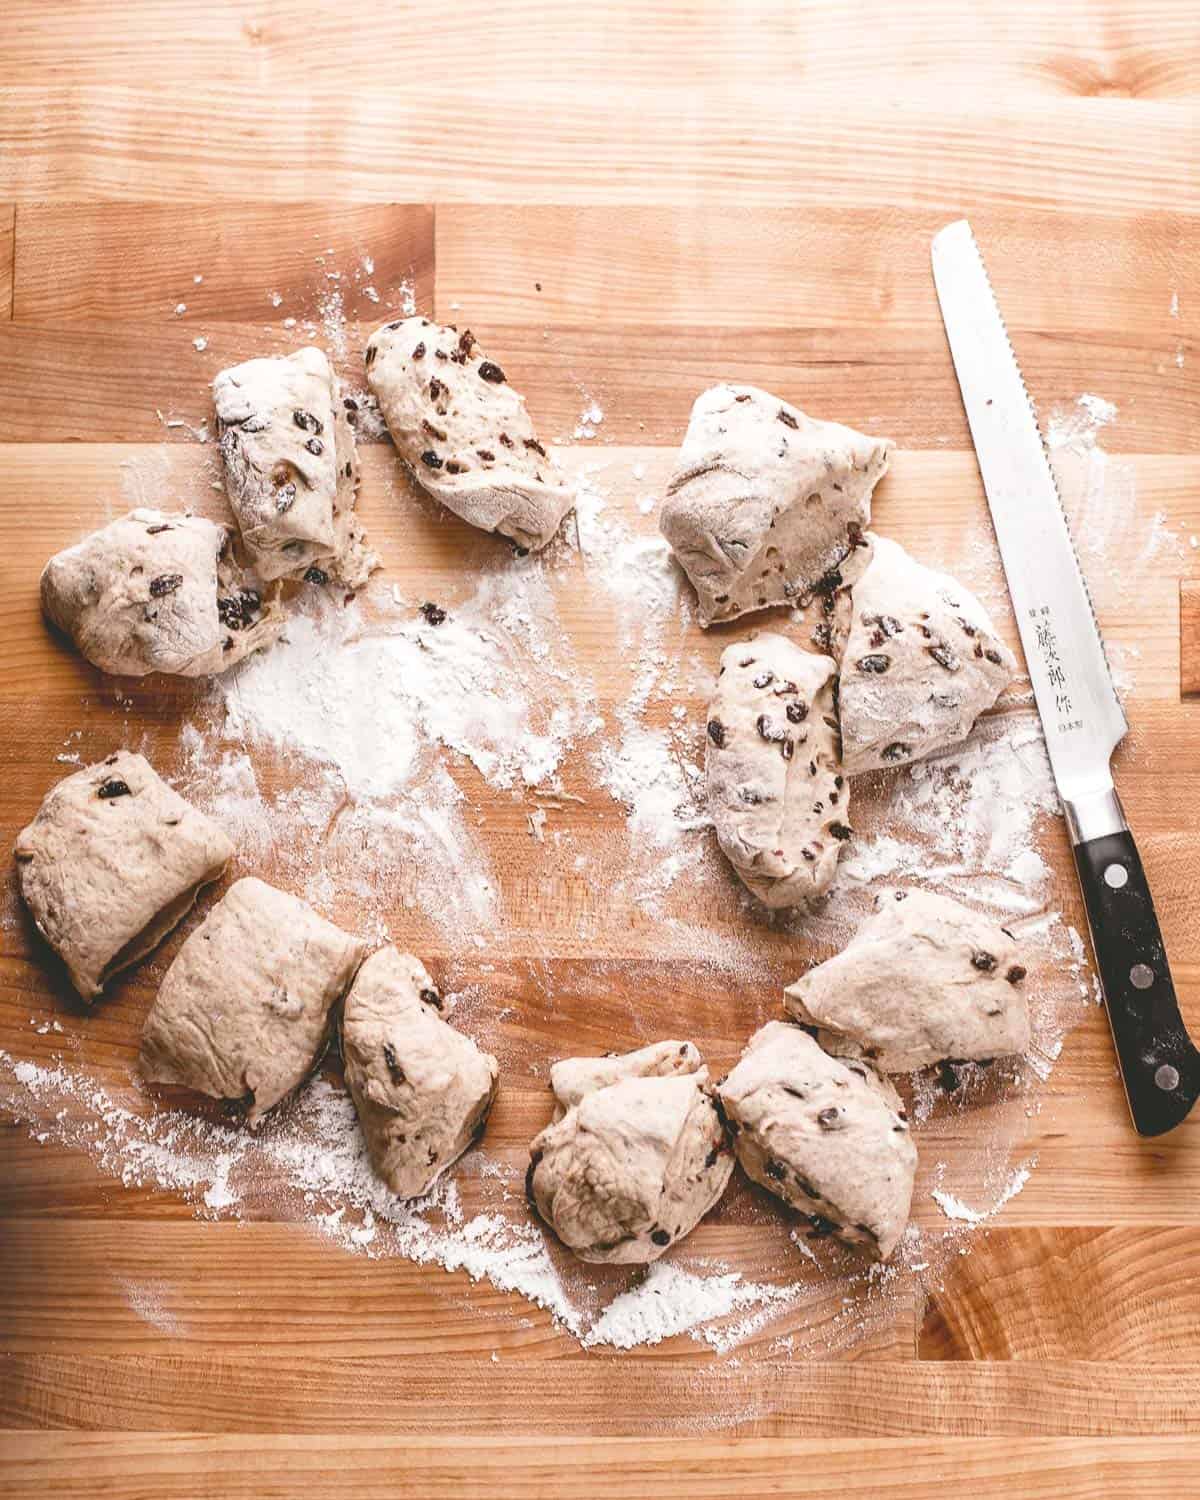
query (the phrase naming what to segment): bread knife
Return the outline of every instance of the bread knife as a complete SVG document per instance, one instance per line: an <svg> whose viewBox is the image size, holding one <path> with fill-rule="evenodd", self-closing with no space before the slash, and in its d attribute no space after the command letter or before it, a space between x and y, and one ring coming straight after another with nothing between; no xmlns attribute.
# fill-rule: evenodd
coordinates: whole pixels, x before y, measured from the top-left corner
<svg viewBox="0 0 1200 1500"><path fill-rule="evenodd" d="M1148 882L1111 776L1111 756L1129 728L1112 679L1088 590L1075 552L1040 430L970 225L964 219L944 227L931 242L936 290L1073 851L1104 999L1133 1125L1142 1136L1158 1136L1184 1121L1200 1093L1200 1056L1183 1023Z"/></svg>

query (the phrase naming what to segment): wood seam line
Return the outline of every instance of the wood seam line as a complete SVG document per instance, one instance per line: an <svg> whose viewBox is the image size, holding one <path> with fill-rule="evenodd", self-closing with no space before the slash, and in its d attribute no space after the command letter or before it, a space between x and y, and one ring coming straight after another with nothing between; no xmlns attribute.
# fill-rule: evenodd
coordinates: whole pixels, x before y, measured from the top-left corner
<svg viewBox="0 0 1200 1500"><path fill-rule="evenodd" d="M9 321L15 321L16 291L17 237L17 225L19 210L19 205L14 202L11 235L12 241L10 267L10 304Z"/></svg>

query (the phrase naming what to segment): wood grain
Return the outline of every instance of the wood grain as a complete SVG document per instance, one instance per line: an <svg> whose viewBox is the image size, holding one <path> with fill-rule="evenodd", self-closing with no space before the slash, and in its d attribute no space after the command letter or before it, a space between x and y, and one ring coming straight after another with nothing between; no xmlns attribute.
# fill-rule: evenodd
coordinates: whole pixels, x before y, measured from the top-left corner
<svg viewBox="0 0 1200 1500"><path fill-rule="evenodd" d="M1195 151L1200 41L1190 0L915 0L915 4L602 0L469 0L441 9L403 0L360 17L326 0L130 0L9 0L0 17L0 837L8 842L63 767L64 739L89 760L124 742L178 773L180 725L206 713L202 684L104 681L43 626L36 577L47 555L140 502L223 513L213 446L188 437L210 416L210 378L231 361L320 342L357 387L365 335L406 307L471 327L502 364L571 472L592 473L614 518L647 535L695 395L717 378L746 380L899 444L875 511L878 527L965 579L1016 639L928 270L929 235L950 217L971 215L1043 423L1066 421L1083 391L1117 404L1099 447L1057 451L1060 485L1130 712L1117 775L1154 889L1185 1017L1200 1034L1200 767L1193 695L1200 688L1200 328L1200 155ZM736 1496L837 1492L883 1500L947 1489L1007 1500L1117 1500L1199 1494L1200 1117L1152 1143L1131 1134L1103 1011L1082 999L1047 1084L1011 1116L990 1083L936 1101L922 1123L914 1220L931 1238L950 1228L930 1191L970 1181L981 1138L1002 1127L1034 1174L1000 1214L868 1319L870 1288L814 1272L815 1293L725 1359L685 1335L626 1353L582 1349L536 1307L459 1273L345 1254L308 1224L312 1209L266 1185L246 1191L243 1221L209 1221L179 1192L118 1180L127 1163L32 1138L20 1107L0 1112L0 1483L4 1496L124 1499L425 1496ZM714 943L754 942L756 964L736 971L663 955L661 925L613 892L629 856L625 819L582 754L563 765L570 802L548 814L571 855L531 842L525 798L498 795L465 763L450 766L467 808L486 822L504 931L477 964L415 909L416 869L395 882L405 944L486 996L468 1018L506 1068L487 1153L518 1191L530 1136L547 1119L546 1057L631 1044L665 1011L723 1068L821 942L755 917L709 845L688 915ZM186 926L88 1013L70 995L19 906L10 874L0 881L0 1050L127 1088L141 1019ZM414 491L385 439L364 446L363 517L397 589L454 607L509 556ZM545 561L545 583L609 721L629 696L621 605L589 586L589 561L568 538ZM789 1223L739 1178L680 1261L771 1281L797 1274ZM1038 833L1054 910L1085 931L1062 828L1050 821ZM879 832L885 785L856 788L855 826ZM255 750L264 795L295 786L294 768ZM485 1197L471 1157L457 1175L467 1213ZM698 683L732 635L697 639ZM571 436L593 400L605 414L591 443ZM674 700L700 728L703 691L689 685ZM356 922L354 895L338 890L331 915Z"/></svg>
<svg viewBox="0 0 1200 1500"><path fill-rule="evenodd" d="M1180 584L1180 658L1181 694L1185 697L1200 696L1200 581L1183 580Z"/></svg>

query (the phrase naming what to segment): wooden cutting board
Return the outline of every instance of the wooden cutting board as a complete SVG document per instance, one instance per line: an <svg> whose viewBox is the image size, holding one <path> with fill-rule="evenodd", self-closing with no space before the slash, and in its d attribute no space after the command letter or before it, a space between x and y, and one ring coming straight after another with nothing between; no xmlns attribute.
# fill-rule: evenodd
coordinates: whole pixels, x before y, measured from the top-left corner
<svg viewBox="0 0 1200 1500"><path fill-rule="evenodd" d="M0 23L0 727L0 841L11 840L57 775L67 739L85 756L125 742L172 766L196 690L104 681L48 634L37 613L37 575L47 556L129 504L131 471L211 507L211 451L162 419L202 419L215 368L295 343L343 270L370 254L379 288L410 280L417 306L442 321L470 320L549 434L570 434L591 396L606 414L587 456L605 465L613 512L645 530L637 500L666 475L695 393L719 377L756 382L814 411L894 438L900 452L879 499L879 527L950 571L976 561L987 517L928 272L931 232L966 211L977 229L1031 391L1045 413L1094 391L1118 406L1101 446L1124 475L1113 555L1088 570L1104 630L1132 677L1119 782L1154 887L1185 1017L1200 1029L1200 735L1195 634L1178 599L1195 600L1200 504L1197 26L1186 0L883 4L525 4L395 5L364 19L311 0L67 6L11 0ZM199 1220L177 1193L122 1186L84 1150L33 1141L17 1107L0 1138L0 1490L11 1496L338 1496L607 1494L909 1494L950 1483L986 1497L1200 1493L1200 1123L1147 1143L1129 1130L1103 1014L1090 1007L1074 1028L1021 1139L1037 1171L945 1276L899 1303L869 1337L793 1357L765 1335L722 1357L684 1336L624 1354L583 1350L541 1310L462 1274L351 1255L264 1207L250 1222ZM794 933L764 936L762 980L662 962L655 924L611 907L611 893L539 868L524 803L462 770L460 782L488 832L506 910L522 913L490 979L514 1056L629 1045L656 1010L722 1065L776 1004L780 974L812 954ZM0 1047L15 1058L67 1061L111 1082L127 1076L140 1020L177 941L86 1016L55 986L19 914L9 881L0 936ZM408 598L453 596L493 546L415 497L381 443L365 449L362 511L390 578ZM557 593L565 629L610 719L629 693L613 609L567 579ZM591 852L626 836L622 809L581 776L548 825ZM547 1110L542 1078L508 1077L488 1146L515 1169ZM712 1259L761 1275L766 1231L739 1199L693 1237ZM1057 909L1081 926L1064 835L1055 823L1042 838ZM744 921L729 890L700 902L692 917L733 942ZM344 301L348 366L378 315L358 282ZM450 954L435 925L399 914L399 933L436 969ZM946 1137L951 1160L985 1124L967 1109ZM916 1222L943 1222L923 1192Z"/></svg>

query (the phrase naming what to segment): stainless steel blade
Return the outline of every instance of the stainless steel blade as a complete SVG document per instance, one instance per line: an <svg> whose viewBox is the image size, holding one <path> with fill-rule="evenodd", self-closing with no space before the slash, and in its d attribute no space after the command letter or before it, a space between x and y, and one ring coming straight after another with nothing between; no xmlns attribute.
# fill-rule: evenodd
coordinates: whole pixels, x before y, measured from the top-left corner
<svg viewBox="0 0 1200 1500"><path fill-rule="evenodd" d="M1075 815L1112 797L1110 755L1127 731L1126 719L1115 691L1090 597L1075 552L1033 406L1027 392L969 222L962 220L946 226L932 241L934 279L1056 781L1076 834L1088 835L1075 826Z"/></svg>

